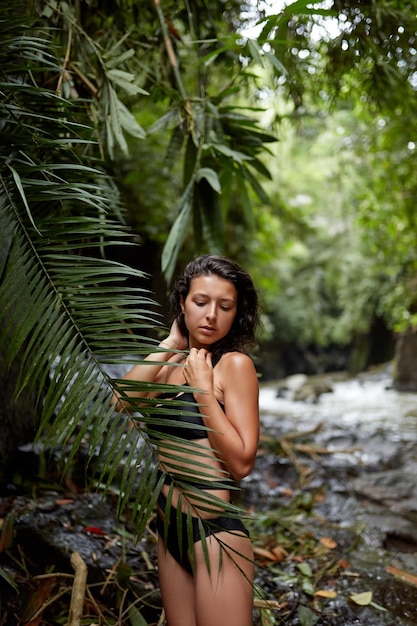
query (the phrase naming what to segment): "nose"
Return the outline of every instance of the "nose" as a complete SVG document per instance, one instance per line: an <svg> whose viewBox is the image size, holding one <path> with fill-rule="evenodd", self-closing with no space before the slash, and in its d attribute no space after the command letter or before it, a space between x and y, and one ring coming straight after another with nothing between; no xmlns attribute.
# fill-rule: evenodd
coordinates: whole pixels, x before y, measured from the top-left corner
<svg viewBox="0 0 417 626"><path fill-rule="evenodd" d="M216 303L213 303L209 305L207 312L207 319L213 320L216 319L217 315L217 308Z"/></svg>

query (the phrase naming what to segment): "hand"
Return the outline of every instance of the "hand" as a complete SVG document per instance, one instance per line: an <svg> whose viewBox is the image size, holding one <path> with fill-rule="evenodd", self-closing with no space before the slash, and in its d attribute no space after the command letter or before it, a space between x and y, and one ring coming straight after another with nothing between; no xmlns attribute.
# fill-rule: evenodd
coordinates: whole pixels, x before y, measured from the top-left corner
<svg viewBox="0 0 417 626"><path fill-rule="evenodd" d="M183 351L188 349L188 338L184 337L181 332L178 323L176 319L172 324L169 335L161 344L162 347L171 348L175 350Z"/></svg>
<svg viewBox="0 0 417 626"><path fill-rule="evenodd" d="M209 393L213 391L213 377L212 354L205 349L192 348L184 364L184 376L187 383L191 387L200 389Z"/></svg>

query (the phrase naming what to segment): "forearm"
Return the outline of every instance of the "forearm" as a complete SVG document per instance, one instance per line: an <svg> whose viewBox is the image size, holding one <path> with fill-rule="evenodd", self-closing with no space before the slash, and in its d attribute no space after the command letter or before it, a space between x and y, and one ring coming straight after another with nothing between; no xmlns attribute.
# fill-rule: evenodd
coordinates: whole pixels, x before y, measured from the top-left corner
<svg viewBox="0 0 417 626"><path fill-rule="evenodd" d="M156 380L161 370L174 355L177 351L175 347L169 345L168 341L164 340L158 345L158 350L150 354L138 363L123 376L123 380L131 381L132 380L138 380L144 382L152 382Z"/></svg>
<svg viewBox="0 0 417 626"><path fill-rule="evenodd" d="M166 338L158 345L158 350L150 354L144 359L132 367L122 378L127 383L124 387L122 382L119 384L118 389L114 391L111 401L115 406L117 411L129 406L129 398L134 398L149 397L149 393L146 389L146 383L151 383L157 381L162 383L161 373L168 363L179 351ZM141 383L142 389L133 389L130 381L137 381Z"/></svg>

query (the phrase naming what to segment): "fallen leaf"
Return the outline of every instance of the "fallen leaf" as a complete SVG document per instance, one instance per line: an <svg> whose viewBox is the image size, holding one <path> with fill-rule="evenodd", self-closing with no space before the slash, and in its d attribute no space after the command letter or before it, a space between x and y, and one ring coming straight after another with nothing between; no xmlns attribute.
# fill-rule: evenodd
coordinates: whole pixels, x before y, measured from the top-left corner
<svg viewBox="0 0 417 626"><path fill-rule="evenodd" d="M287 556L288 556L288 553L283 546L278 545L271 549L273 550L272 551L276 560L280 562L281 561Z"/></svg>
<svg viewBox="0 0 417 626"><path fill-rule="evenodd" d="M407 583L417 587L417 575L404 571L392 566L386 566L386 571L391 574L395 577Z"/></svg>
<svg viewBox="0 0 417 626"><path fill-rule="evenodd" d="M265 558L272 561L276 561L277 559L273 552L269 550L263 548L255 547L254 552L257 556Z"/></svg>
<svg viewBox="0 0 417 626"><path fill-rule="evenodd" d="M86 532L92 534L103 536L106 534L103 530L97 527L93 526L88 526L83 528L84 532Z"/></svg>
<svg viewBox="0 0 417 626"><path fill-rule="evenodd" d="M322 537L319 542L327 548L331 550L331 549L335 549L337 547L337 543L334 539L327 537Z"/></svg>
<svg viewBox="0 0 417 626"><path fill-rule="evenodd" d="M368 592L364 592L350 595L350 599L356 604L362 606L368 606L372 601L372 595L373 595L371 591L366 591Z"/></svg>
<svg viewBox="0 0 417 626"><path fill-rule="evenodd" d="M337 597L337 593L333 590L327 589L322 589L320 590L316 590L315 592L315 596L317 596L325 598L333 598Z"/></svg>
<svg viewBox="0 0 417 626"><path fill-rule="evenodd" d="M41 623L45 623L42 618L43 608L49 597L51 597L53 590L56 584L56 577L51 577L49 578L39 580L26 601L26 605L22 617L22 621L26 624L31 624L31 626L36 626Z"/></svg>

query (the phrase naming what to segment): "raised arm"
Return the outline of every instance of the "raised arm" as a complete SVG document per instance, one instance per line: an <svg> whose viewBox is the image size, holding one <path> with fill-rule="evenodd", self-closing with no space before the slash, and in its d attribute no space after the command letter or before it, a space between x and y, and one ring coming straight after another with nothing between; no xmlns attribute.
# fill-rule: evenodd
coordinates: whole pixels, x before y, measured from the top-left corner
<svg viewBox="0 0 417 626"><path fill-rule="evenodd" d="M187 340L181 333L175 320L169 334L158 346L159 350L150 354L144 359L134 366L123 376L123 380L130 381L139 381L147 383L157 382L160 383L166 382L169 364L179 362L184 358L182 352L186 350L188 346ZM111 401L117 411L123 410L124 407L129 408L129 403L128 399L123 399L121 393L115 391L112 396ZM127 396L131 398L152 397L153 394L145 391L133 391L129 389L125 392Z"/></svg>
<svg viewBox="0 0 417 626"><path fill-rule="evenodd" d="M211 367L211 355L205 349L191 351L186 363L185 376L191 386L202 389L202 392L194 393L194 397L199 404L205 425L216 432L207 431L211 445L234 479L238 480L248 475L253 468L259 440L259 387L256 371L252 361L248 356L237 352L225 354L217 366L215 376ZM224 412L219 404L217 399L223 398Z"/></svg>

